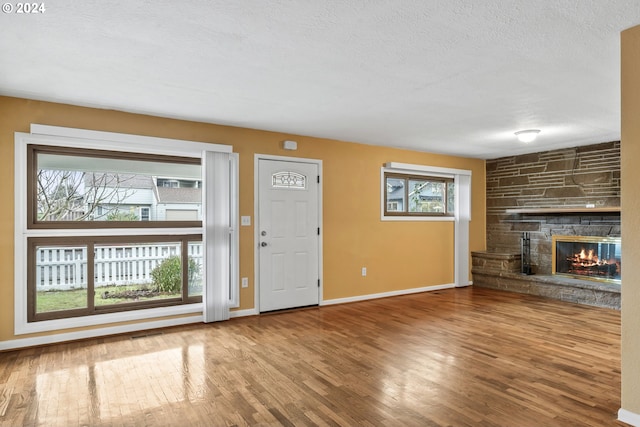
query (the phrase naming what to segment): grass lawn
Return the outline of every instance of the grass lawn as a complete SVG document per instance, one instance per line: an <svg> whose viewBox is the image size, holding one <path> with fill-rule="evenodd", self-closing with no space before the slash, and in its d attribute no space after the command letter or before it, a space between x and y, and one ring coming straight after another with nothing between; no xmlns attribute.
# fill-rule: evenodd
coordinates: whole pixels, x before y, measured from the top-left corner
<svg viewBox="0 0 640 427"><path fill-rule="evenodd" d="M40 313L52 311L74 309L87 307L87 289L76 289L78 290L56 291L43 291L37 292L37 312ZM180 297L180 293L175 293L171 294L165 293L149 297L140 297L136 299L128 298L103 298L102 296L105 292L114 293L122 293L128 291L134 291L143 289L145 287L139 286L106 286L97 288L94 300L95 307L102 306L143 301Z"/></svg>

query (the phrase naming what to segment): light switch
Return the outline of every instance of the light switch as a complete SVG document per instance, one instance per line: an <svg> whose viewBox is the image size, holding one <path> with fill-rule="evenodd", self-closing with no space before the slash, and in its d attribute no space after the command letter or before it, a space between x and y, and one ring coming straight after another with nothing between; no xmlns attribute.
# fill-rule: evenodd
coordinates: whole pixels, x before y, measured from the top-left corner
<svg viewBox="0 0 640 427"><path fill-rule="evenodd" d="M249 216L241 216L241 226L250 226L251 224L251 217Z"/></svg>

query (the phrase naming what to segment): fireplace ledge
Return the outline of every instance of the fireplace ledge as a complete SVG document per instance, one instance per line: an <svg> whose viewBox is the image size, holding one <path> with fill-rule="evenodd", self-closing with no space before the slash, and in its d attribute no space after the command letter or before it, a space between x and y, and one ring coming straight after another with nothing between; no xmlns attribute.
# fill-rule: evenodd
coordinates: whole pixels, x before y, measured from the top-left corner
<svg viewBox="0 0 640 427"><path fill-rule="evenodd" d="M569 302L620 310L620 284L578 279L555 275L524 275L520 273L520 254L488 252L472 252L472 273L474 286L482 287L541 296Z"/></svg>

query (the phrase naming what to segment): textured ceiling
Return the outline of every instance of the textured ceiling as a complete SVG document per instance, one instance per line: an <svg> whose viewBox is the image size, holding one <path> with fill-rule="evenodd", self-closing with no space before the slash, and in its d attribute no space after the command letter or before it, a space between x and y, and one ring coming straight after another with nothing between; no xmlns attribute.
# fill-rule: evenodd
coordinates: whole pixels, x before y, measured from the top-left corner
<svg viewBox="0 0 640 427"><path fill-rule="evenodd" d="M80 1L63 0L45 3L46 11L41 14L0 13L0 94L200 121L473 157L488 158L616 140L620 138L619 32L640 23L639 0L483 0L334 0ZM542 129L537 141L529 144L517 143L513 132L529 128Z"/></svg>

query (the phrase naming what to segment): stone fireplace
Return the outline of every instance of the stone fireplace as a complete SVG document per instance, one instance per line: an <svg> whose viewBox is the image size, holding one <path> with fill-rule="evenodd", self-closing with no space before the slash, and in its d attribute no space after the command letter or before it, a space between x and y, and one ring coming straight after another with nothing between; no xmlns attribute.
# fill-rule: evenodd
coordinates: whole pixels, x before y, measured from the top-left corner
<svg viewBox="0 0 640 427"><path fill-rule="evenodd" d="M500 158L486 161L487 250L493 252L520 253L520 243L523 232L528 232L531 239L531 261L534 274L552 275L552 239L554 235L576 236L620 237L620 142L610 142L601 144Z"/></svg>
<svg viewBox="0 0 640 427"><path fill-rule="evenodd" d="M600 144L506 157L486 161L486 251L472 252L472 272L474 285L551 297L563 300L613 308L620 308L620 225L620 141L613 141ZM590 249L597 253L598 262L575 262L571 272L565 271L568 260L577 253L557 254L555 241L558 236L579 237L588 236L600 239L619 239L602 247L586 247L586 258ZM530 236L530 251L531 275L521 275L521 241L524 232ZM604 259L609 262L611 250L617 260L616 267L602 265Z"/></svg>

